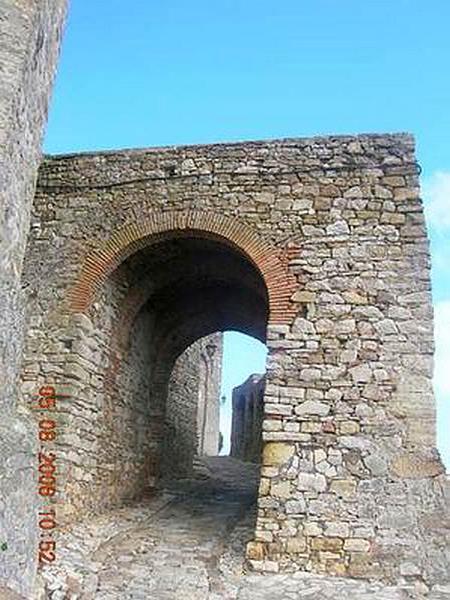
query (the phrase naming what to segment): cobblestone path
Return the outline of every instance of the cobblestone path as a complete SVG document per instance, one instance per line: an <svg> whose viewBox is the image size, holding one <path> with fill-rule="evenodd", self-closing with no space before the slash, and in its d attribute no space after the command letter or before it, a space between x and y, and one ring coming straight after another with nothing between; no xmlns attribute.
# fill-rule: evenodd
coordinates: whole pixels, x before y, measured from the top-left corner
<svg viewBox="0 0 450 600"><path fill-rule="evenodd" d="M293 600L406 600L427 598L431 600L450 600L450 588L436 587L430 592L405 585L395 588L361 581L317 576L302 573L275 575L245 574L243 561L244 547L252 534L257 473L254 467L229 458L207 459L195 479L168 483L164 491L134 506L107 513L86 523L81 523L58 541L58 565L42 571L39 590L36 596L38 600Z"/></svg>

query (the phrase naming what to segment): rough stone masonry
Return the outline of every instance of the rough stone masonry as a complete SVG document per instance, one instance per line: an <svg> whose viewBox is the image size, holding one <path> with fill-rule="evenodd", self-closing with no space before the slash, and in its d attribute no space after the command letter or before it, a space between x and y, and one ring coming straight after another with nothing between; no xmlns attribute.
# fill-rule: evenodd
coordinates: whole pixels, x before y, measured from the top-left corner
<svg viewBox="0 0 450 600"><path fill-rule="evenodd" d="M164 444L163 452L164 462L161 470L167 477L185 477L192 474L195 456L216 456L219 452L220 389L223 351L222 334L216 333L201 339L190 346L176 361L170 377L166 402ZM145 363L142 368L146 368Z"/></svg>
<svg viewBox="0 0 450 600"><path fill-rule="evenodd" d="M27 296L27 331L21 395L16 392L24 330L20 278L43 129L65 13L65 0L0 0L0 104L1 230L0 328L2 384L1 460L1 530L0 581L29 597L36 568L36 432L28 406L40 382L53 383L70 393L59 442L62 470L58 514L69 522L139 493L157 472L164 435L165 399L172 366L188 345L203 335L233 327L266 341L270 355L265 396L264 444L255 539L247 551L254 568L263 570L298 569L393 579L399 576L442 582L448 581L448 518L445 506L446 479L435 449L434 406L431 382L433 344L428 251L412 139L404 135L337 137L47 158L42 166L22 284ZM135 372L141 353L147 351L152 370ZM148 390L149 403L140 402L135 390ZM153 343L149 348L139 342L145 332ZM112 450L104 442L117 434Z"/></svg>
<svg viewBox="0 0 450 600"><path fill-rule="evenodd" d="M433 345L428 245L420 196L413 139L408 134L331 137L138 150L46 157L40 169L23 280L28 292L28 335L22 375L24 410L40 384L51 382L66 395L57 450L60 466L57 510L63 524L136 498L159 472L167 417L167 386L175 360L196 338L233 328L266 341L269 355L264 401L263 446L255 538L246 553L253 568L260 571L301 570L395 581L400 575L439 583L448 578L448 548L445 543L445 473L435 447L435 407L431 382ZM148 369L139 367L143 356Z"/></svg>
<svg viewBox="0 0 450 600"><path fill-rule="evenodd" d="M252 374L241 385L234 388L232 394L232 427L230 445L230 455L243 461L259 463L261 459L262 447L262 425L264 417L264 397L265 379L264 375L258 374Z"/></svg>
<svg viewBox="0 0 450 600"><path fill-rule="evenodd" d="M40 161L42 132L46 121L48 101L56 65L66 8L66 0L0 0L0 307L0 404L2 417L0 421L0 488L3 502L0 509L0 545L8 549L0 552L0 595L7 584L28 595L36 569L36 516L37 500L35 492L36 430L27 414L17 412L17 384L20 366L24 330L23 315L23 300L20 279L38 166Z"/></svg>

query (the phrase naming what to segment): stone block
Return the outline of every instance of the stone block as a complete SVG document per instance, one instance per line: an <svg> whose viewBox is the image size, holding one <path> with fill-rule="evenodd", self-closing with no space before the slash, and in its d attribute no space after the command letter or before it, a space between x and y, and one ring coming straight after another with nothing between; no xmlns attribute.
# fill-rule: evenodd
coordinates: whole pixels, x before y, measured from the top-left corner
<svg viewBox="0 0 450 600"><path fill-rule="evenodd" d="M308 415L321 416L325 416L329 414L331 408L329 404L323 402L311 400L307 400L295 407L295 414L302 417Z"/></svg>
<svg viewBox="0 0 450 600"><path fill-rule="evenodd" d="M363 461L366 467L371 473L375 477L380 477L386 474L388 470L388 465L386 461L383 457L378 454L373 453L363 458Z"/></svg>
<svg viewBox="0 0 450 600"><path fill-rule="evenodd" d="M265 418L263 422L263 430L266 431L281 431L282 427L282 422L281 420L271 419Z"/></svg>
<svg viewBox="0 0 450 600"><path fill-rule="evenodd" d="M300 380L307 382L310 382L318 380L321 378L321 373L320 369L314 368L306 368L301 370L300 375Z"/></svg>
<svg viewBox="0 0 450 600"><path fill-rule="evenodd" d="M301 426L301 431L307 433L320 433L322 430L322 423L318 421L302 421Z"/></svg>
<svg viewBox="0 0 450 600"><path fill-rule="evenodd" d="M270 479L262 477L261 477L259 485L259 495L261 496L265 496L269 494L270 488Z"/></svg>
<svg viewBox="0 0 450 600"><path fill-rule="evenodd" d="M350 534L350 527L348 523L336 521L336 522L325 522L324 537L331 537L348 538Z"/></svg>
<svg viewBox="0 0 450 600"><path fill-rule="evenodd" d="M381 570L378 565L374 564L366 554L353 554L351 557L348 568L348 575L351 577L366 579L370 577L379 578L383 576L382 568Z"/></svg>
<svg viewBox="0 0 450 600"><path fill-rule="evenodd" d="M364 293L354 290L343 291L343 297L346 302L350 304L357 305L363 305L368 304L368 298Z"/></svg>
<svg viewBox="0 0 450 600"><path fill-rule="evenodd" d="M268 442L264 445L263 452L263 464L268 466L277 465L282 465L286 463L290 460L294 454L295 450L295 446L291 443L275 442Z"/></svg>
<svg viewBox="0 0 450 600"><path fill-rule="evenodd" d="M341 560L330 560L329 557L326 561L326 565L325 569L327 573L335 576L342 577L346 575L347 569L345 562Z"/></svg>
<svg viewBox="0 0 450 600"><path fill-rule="evenodd" d="M325 433L335 433L336 429L336 426L334 422L330 420L325 420L327 421L322 422L322 431Z"/></svg>
<svg viewBox="0 0 450 600"><path fill-rule="evenodd" d="M290 416L292 413L292 407L289 405L265 403L264 408L266 415L275 415Z"/></svg>
<svg viewBox="0 0 450 600"><path fill-rule="evenodd" d="M322 526L318 523L314 521L308 521L304 523L303 529L304 535L308 537L321 536L323 535L323 530Z"/></svg>
<svg viewBox="0 0 450 600"><path fill-rule="evenodd" d="M270 490L271 495L277 498L289 498L291 494L291 485L289 481L280 481L278 482L272 482L271 485L271 492Z"/></svg>
<svg viewBox="0 0 450 600"><path fill-rule="evenodd" d="M358 433L360 431L360 427L359 422L355 421L343 421L339 422L339 433L343 435L350 435Z"/></svg>
<svg viewBox="0 0 450 600"><path fill-rule="evenodd" d="M296 442L308 444L311 440L311 434L307 433L301 433L285 430L283 431L273 432L263 432L263 440L267 442Z"/></svg>
<svg viewBox="0 0 450 600"><path fill-rule="evenodd" d="M255 532L255 536L256 542L270 543L273 542L273 534L271 531L263 530L258 530Z"/></svg>
<svg viewBox="0 0 450 600"><path fill-rule="evenodd" d="M355 383L367 383L371 381L372 377L372 371L368 365L363 364L351 368L350 373L352 378Z"/></svg>
<svg viewBox="0 0 450 600"><path fill-rule="evenodd" d="M350 229L346 221L342 220L339 220L334 223L327 226L326 229L326 234L334 236L341 236L350 234Z"/></svg>
<svg viewBox="0 0 450 600"><path fill-rule="evenodd" d="M306 539L302 537L297 537L288 539L286 545L286 549L289 554L304 553L307 548Z"/></svg>
<svg viewBox="0 0 450 600"><path fill-rule="evenodd" d="M356 489L356 484L355 480L351 479L337 479L330 482L330 491L343 498L350 498L355 495Z"/></svg>
<svg viewBox="0 0 450 600"><path fill-rule="evenodd" d="M324 475L319 473L300 473L298 477L298 481L297 486L299 491L307 491L324 492L327 487L327 481Z"/></svg>
<svg viewBox="0 0 450 600"><path fill-rule="evenodd" d="M343 540L339 538L323 537L313 537L311 540L311 549L318 551L329 551L334 552L339 551L343 548L344 544Z"/></svg>
<svg viewBox="0 0 450 600"><path fill-rule="evenodd" d="M344 550L350 552L369 552L371 546L370 541L362 539L354 538L350 538L345 540L344 545Z"/></svg>
<svg viewBox="0 0 450 600"><path fill-rule="evenodd" d="M296 292L295 292L291 299L295 302L304 303L308 303L315 302L316 298L316 293L314 292L304 290L300 290Z"/></svg>
<svg viewBox="0 0 450 600"><path fill-rule="evenodd" d="M304 499L292 499L294 500L289 500L287 501L285 507L287 515L288 514L298 514L305 513L306 511L306 503Z"/></svg>
<svg viewBox="0 0 450 600"><path fill-rule="evenodd" d="M279 388L279 393L280 397L285 398L291 398L296 400L300 400L304 398L306 392L305 388L288 386L284 386Z"/></svg>
<svg viewBox="0 0 450 600"><path fill-rule="evenodd" d="M314 450L314 460L315 464L317 464L327 459L327 454L325 450L321 448Z"/></svg>
<svg viewBox="0 0 450 600"><path fill-rule="evenodd" d="M342 453L341 451L334 448L330 448L328 452L328 461L333 465L338 465L342 464Z"/></svg>
<svg viewBox="0 0 450 600"><path fill-rule="evenodd" d="M393 460L391 464L391 471L395 476L403 478L418 479L429 477L435 477L445 472L443 464L437 457L422 455L418 453L415 454L405 453Z"/></svg>
<svg viewBox="0 0 450 600"><path fill-rule="evenodd" d="M265 556L264 544L260 542L248 542L246 549L246 556L249 560L256 561L262 561Z"/></svg>

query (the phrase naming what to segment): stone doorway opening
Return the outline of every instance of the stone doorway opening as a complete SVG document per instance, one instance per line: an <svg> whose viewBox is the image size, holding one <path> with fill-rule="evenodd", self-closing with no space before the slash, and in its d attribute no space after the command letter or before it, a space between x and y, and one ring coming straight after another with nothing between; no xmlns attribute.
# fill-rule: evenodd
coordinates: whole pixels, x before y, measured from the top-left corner
<svg viewBox="0 0 450 600"><path fill-rule="evenodd" d="M226 332L224 336L224 351L222 385L221 424L224 440L223 448L221 454L228 455L243 461L259 464L261 460L262 450L262 435L264 412L264 397L267 361L267 346L256 339L238 332Z"/></svg>
<svg viewBox="0 0 450 600"><path fill-rule="evenodd" d="M235 460L261 465L264 409L264 397L267 348L260 340L236 331L225 331L208 335L193 343L176 359L169 382L165 414L162 473L166 477L185 477L190 475L194 466L202 466L208 457L232 456Z"/></svg>

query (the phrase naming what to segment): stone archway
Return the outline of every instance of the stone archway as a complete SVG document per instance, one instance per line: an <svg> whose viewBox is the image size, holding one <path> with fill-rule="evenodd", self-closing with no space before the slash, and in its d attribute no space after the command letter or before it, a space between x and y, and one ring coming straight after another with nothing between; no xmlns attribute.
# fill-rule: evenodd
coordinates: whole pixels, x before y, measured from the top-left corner
<svg viewBox="0 0 450 600"><path fill-rule="evenodd" d="M445 476L435 446L434 400L431 385L432 325L428 247L420 198L413 139L404 135L346 136L162 150L132 153L46 159L42 167L22 284L28 293L29 315L20 412L13 406L21 353L22 307L20 279L43 128L66 8L65 0L43 2L5 2L7 34L1 56L11 65L1 101L5 124L2 160L7 183L5 197L11 218L5 220L6 259L1 265L5 283L2 287L4 362L2 453L10 458L2 474L7 502L4 534L10 541L10 552L4 556L2 577L28 596L34 576L36 535L33 466L35 429L24 414L42 381L53 381L60 388L79 382L82 366L72 361L74 344L80 347L93 330L87 315L59 310L85 252L84 248L125 222L124 207L141 223L152 212L173 203L181 213L200 207L228 216L241 215L273 242L281 254L287 242L301 245L303 256L286 258L297 276L295 324L269 326L277 384L268 386L273 413L280 398L296 412L282 417L282 430L266 432L272 444L265 455L267 474L263 489L276 501L276 512L261 510L261 526L253 552L256 568L305 568L349 575L397 578L404 573L437 581L448 580L448 563L438 549L430 550L441 534L429 530L429 524L443 519ZM313 451L325 449L334 460L352 457L329 467L324 480ZM290 513L299 496L304 498L313 522L303 523L303 513ZM284 536L276 533L277 521L289 514L293 527ZM298 482L286 482L285 467L296 463ZM356 526L353 521L356 505L363 516L368 508L372 511ZM304 369L298 369L295 360L301 350ZM137 182L135 173L145 167L146 177ZM135 197L120 193L125 184ZM92 380L89 390L95 395L97 381ZM119 182L122 172L128 173L128 182ZM276 527L264 529L265 517Z"/></svg>
<svg viewBox="0 0 450 600"><path fill-rule="evenodd" d="M93 248L87 256L77 281L68 294L68 302L69 310L75 312L84 312L91 302L96 290L117 265L131 254L148 245L157 243L171 232L178 237L199 235L218 240L225 244L237 249L252 262L262 275L268 290L270 311L270 322L289 324L297 312L291 302L291 298L297 287L296 279L288 272L286 263L287 255L281 255L279 251L263 240L247 225L237 220L214 213L196 211L176 212L166 211L153 214L143 222L128 224L119 229L110 236L107 242Z"/></svg>
<svg viewBox="0 0 450 600"><path fill-rule="evenodd" d="M179 218L164 214L153 216L153 226L130 226L111 236L111 240L88 254L75 285L71 286L67 298L61 305L61 317L71 323L64 336L70 340L69 366L65 377L72 380L69 400L64 403L68 434L83 455L86 436L94 440L96 463L102 467L83 468L82 476L73 466L68 456L60 455L64 465L64 514L67 521L76 519L87 510L96 511L119 504L140 495L148 483L159 476L161 449L164 443L164 428L168 383L176 358L196 340L217 331L232 329L245 332L265 342L270 306L275 319L289 319L292 281L276 251L236 220L194 214L180 221L193 227L176 228ZM82 424L76 406L81 403L93 412L92 427ZM192 461L193 447L188 444L177 450L176 455ZM201 223L209 225L207 230L200 230ZM99 382L92 390L92 380ZM173 460L165 455L166 464Z"/></svg>
<svg viewBox="0 0 450 600"><path fill-rule="evenodd" d="M412 143L408 136L363 136L128 151L47 158L41 167L24 277L29 294L29 346L23 368L25 402L43 383L54 383L73 399L72 408L62 405L65 419L60 458L65 465L75 453L82 465L65 471L68 502L61 498L60 514L71 520L84 511L94 510L100 496L114 504L124 499L116 493L119 477L131 495L138 473L151 473L158 461L146 448L147 463L134 463L130 445L127 473L116 471L104 446L100 454L105 465L98 488L91 497L86 491L93 481L79 477L101 441L90 435L91 449L79 444L80 433L96 419L101 437L115 432L119 394L128 378L144 389L150 382L129 376L139 350L136 340L152 327L158 355L153 362L154 430L142 437L157 440L168 365L195 339L228 326L232 315L238 329L264 339L266 323L269 360L263 419L263 465L255 543L248 548L254 569L310 569L322 572L394 578L398 564L384 558L392 539L401 539L400 506L413 505L408 517L414 534L395 552L408 560L424 547L421 506L410 499L417 476L440 507L443 491L433 491L443 468L434 452L435 436L429 353L432 327L424 233L416 181ZM194 274L181 263L200 239L211 251L200 254L197 282L206 277L205 293L170 278L171 254L157 251L178 244L180 270L190 276ZM225 280L211 279L210 261L224 266ZM388 490L393 481L401 496L396 510L391 506ZM131 421L131 408L127 418L118 421L125 432ZM156 288L148 267L161 274ZM104 401L105 411L91 409ZM371 491L378 484L376 503ZM355 505L362 515L355 522ZM264 319L257 307L266 306ZM224 263L218 248L229 258ZM226 299L220 312L214 310Z"/></svg>

